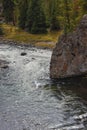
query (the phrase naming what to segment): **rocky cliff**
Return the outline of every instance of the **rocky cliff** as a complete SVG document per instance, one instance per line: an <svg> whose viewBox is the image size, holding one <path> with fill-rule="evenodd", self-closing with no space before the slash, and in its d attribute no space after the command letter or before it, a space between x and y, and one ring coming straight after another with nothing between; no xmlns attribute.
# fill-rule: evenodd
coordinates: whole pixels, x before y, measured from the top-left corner
<svg viewBox="0 0 87 130"><path fill-rule="evenodd" d="M59 78L63 78L76 76L85 75L87 74L87 15L84 15L77 28L76 31L71 34L66 35L62 35L59 40L54 49L53 52L51 59L50 68L50 77L54 79L57 78L57 79Z"/></svg>

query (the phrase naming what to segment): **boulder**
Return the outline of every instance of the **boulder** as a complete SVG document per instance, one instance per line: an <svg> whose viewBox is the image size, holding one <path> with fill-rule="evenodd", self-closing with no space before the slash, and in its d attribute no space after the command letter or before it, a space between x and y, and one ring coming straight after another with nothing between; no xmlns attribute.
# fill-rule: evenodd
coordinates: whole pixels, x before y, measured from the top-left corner
<svg viewBox="0 0 87 130"><path fill-rule="evenodd" d="M0 59L0 68L6 69L10 66L8 66L9 63L7 61L3 60Z"/></svg>
<svg viewBox="0 0 87 130"><path fill-rule="evenodd" d="M64 78L76 76L80 76L87 75L87 15L84 15L77 28L76 31L70 34L64 35L62 35L56 45L56 46L53 51L50 64L50 78L56 79L60 78Z"/></svg>
<svg viewBox="0 0 87 130"><path fill-rule="evenodd" d="M26 52L22 52L21 55L22 56L24 56L28 54Z"/></svg>

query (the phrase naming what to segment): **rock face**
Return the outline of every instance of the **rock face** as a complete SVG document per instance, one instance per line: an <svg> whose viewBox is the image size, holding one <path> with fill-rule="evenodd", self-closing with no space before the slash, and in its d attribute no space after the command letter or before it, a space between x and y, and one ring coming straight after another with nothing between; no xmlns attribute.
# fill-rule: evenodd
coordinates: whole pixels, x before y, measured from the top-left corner
<svg viewBox="0 0 87 130"><path fill-rule="evenodd" d="M71 34L66 35L62 35L59 40L59 41L56 45L56 46L53 51L52 58L51 56L50 71L50 78L56 79L61 78L71 77L76 76L87 75L87 15L84 15L81 21L80 22L79 26L78 26L76 31Z"/></svg>

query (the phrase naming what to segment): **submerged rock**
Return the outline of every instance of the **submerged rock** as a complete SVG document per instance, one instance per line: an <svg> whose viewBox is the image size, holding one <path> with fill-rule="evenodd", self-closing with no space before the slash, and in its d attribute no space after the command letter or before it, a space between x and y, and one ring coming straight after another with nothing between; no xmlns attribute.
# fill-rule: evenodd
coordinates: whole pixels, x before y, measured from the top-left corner
<svg viewBox="0 0 87 130"><path fill-rule="evenodd" d="M54 79L57 78L57 79L59 78L63 78L77 76L87 75L87 15L84 15L77 29L74 33L66 35L62 35L59 40L59 41L56 45L56 46L53 51L52 58L51 56L50 71L50 77Z"/></svg>
<svg viewBox="0 0 87 130"><path fill-rule="evenodd" d="M22 52L21 55L22 56L24 56L28 54L26 52Z"/></svg>
<svg viewBox="0 0 87 130"><path fill-rule="evenodd" d="M4 60L0 60L0 68L6 69L10 66L8 66L9 63L8 62Z"/></svg>

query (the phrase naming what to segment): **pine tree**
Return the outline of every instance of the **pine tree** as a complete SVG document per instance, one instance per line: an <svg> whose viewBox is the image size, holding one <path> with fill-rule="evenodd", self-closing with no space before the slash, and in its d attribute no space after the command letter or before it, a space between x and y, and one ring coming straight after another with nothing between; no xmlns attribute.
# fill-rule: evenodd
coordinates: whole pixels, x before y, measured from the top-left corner
<svg viewBox="0 0 87 130"><path fill-rule="evenodd" d="M37 34L40 33L46 33L47 32L46 27L47 29L46 24L46 20L44 12L41 6L41 3L40 2L42 1L38 0L32 0L30 4L29 5L29 6L27 14L27 30L31 33Z"/></svg>
<svg viewBox="0 0 87 130"><path fill-rule="evenodd" d="M13 0L15 6L14 7L14 19L15 25L19 26L18 25L19 21L19 17L20 7L21 3L20 5L21 0Z"/></svg>
<svg viewBox="0 0 87 130"><path fill-rule="evenodd" d="M0 25L0 35L3 35L3 30L1 24Z"/></svg>
<svg viewBox="0 0 87 130"><path fill-rule="evenodd" d="M72 23L73 29L75 29L81 17L80 12L81 12L80 7L80 1L78 0L73 0L72 5L73 3L72 8L72 16L71 14L72 18Z"/></svg>
<svg viewBox="0 0 87 130"><path fill-rule="evenodd" d="M28 4L27 0L23 0L25 1L21 0L20 4L19 17L19 27L22 27L20 28L25 29L26 25L26 21L27 15Z"/></svg>
<svg viewBox="0 0 87 130"><path fill-rule="evenodd" d="M81 0L82 6L82 10L83 14L87 14L87 0Z"/></svg>
<svg viewBox="0 0 87 130"><path fill-rule="evenodd" d="M51 16L50 23L50 29L51 31L55 31L58 30L56 31L60 30L60 26L59 22L57 18L57 6L56 8L57 4L57 1L55 0L53 1L51 1L51 5L50 14L51 15L50 18Z"/></svg>
<svg viewBox="0 0 87 130"><path fill-rule="evenodd" d="M70 32L71 30L71 24L70 21L71 23L70 19L71 21L70 16L70 12L69 14L70 10L69 3L71 1L67 0L63 0L64 2L64 33L66 34Z"/></svg>
<svg viewBox="0 0 87 130"><path fill-rule="evenodd" d="M14 24L14 5L15 7L13 0L4 0L2 1L3 5L3 12L5 19L5 20L8 24L8 22L13 22Z"/></svg>

